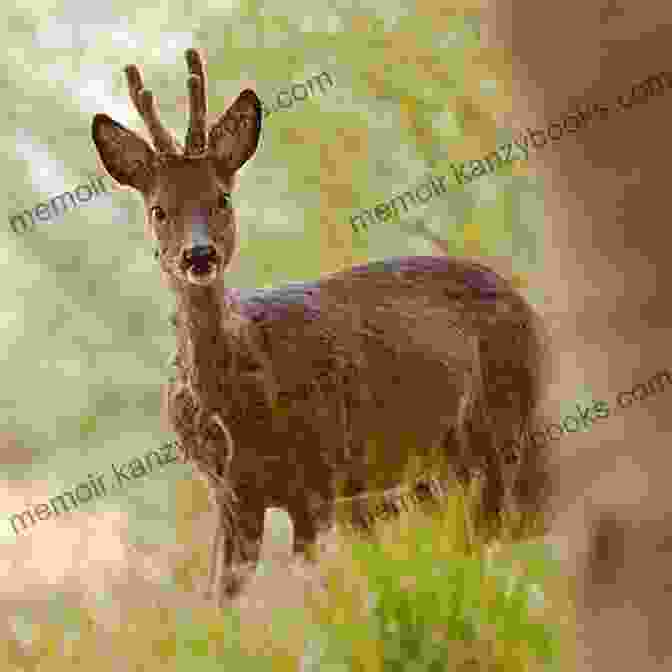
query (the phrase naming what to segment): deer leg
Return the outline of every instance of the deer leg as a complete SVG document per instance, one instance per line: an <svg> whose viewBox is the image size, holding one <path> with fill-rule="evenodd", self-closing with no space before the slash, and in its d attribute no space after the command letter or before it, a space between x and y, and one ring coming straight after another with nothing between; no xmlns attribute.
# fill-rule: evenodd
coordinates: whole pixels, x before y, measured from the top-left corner
<svg viewBox="0 0 672 672"><path fill-rule="evenodd" d="M465 457L463 454L463 443L460 439L456 428L451 428L449 432L443 437L442 442L443 456L452 470L459 484L464 488L468 487L471 477L471 472L469 467L465 462Z"/></svg>
<svg viewBox="0 0 672 672"><path fill-rule="evenodd" d="M294 523L294 553L302 553L307 560L314 560L313 552L318 533L326 531L332 526L335 518L335 477L333 468L314 455L308 464L303 464L303 473L297 480L290 484L293 492L288 493L286 508ZM302 454L311 454L305 449Z"/></svg>
<svg viewBox="0 0 672 672"><path fill-rule="evenodd" d="M367 519L368 509L367 499L357 497L363 495L371 489L371 485L367 480L366 447L363 439L351 439L350 453L347 457L347 476L344 483L342 496L346 498L353 498L349 504L350 510L350 518L349 522L357 531L371 532L370 524Z"/></svg>
<svg viewBox="0 0 672 672"><path fill-rule="evenodd" d="M266 498L254 488L241 484L236 487L237 504L233 507L223 502L219 509L220 521L218 528L219 542L217 550L217 571L214 578L219 607L223 607L231 599L239 594L244 583L258 562L259 554L263 532L264 516L266 505Z"/></svg>
<svg viewBox="0 0 672 672"><path fill-rule="evenodd" d="M213 538L210 561L209 584L208 594L210 599L214 599L219 607L223 608L228 598L232 597L237 591L239 587L234 569L234 561L237 555L237 534L235 514L229 506L220 501L217 505L217 526Z"/></svg>
<svg viewBox="0 0 672 672"><path fill-rule="evenodd" d="M206 599L210 600L216 597L216 593L215 586L219 584L219 579L221 574L222 562L222 545L225 538L227 519L226 517L227 505L223 498L224 493L220 492L221 486L218 487L217 479L211 474L201 474L208 486L210 500L215 512L216 519L214 532L211 545L209 565L208 582L205 594Z"/></svg>
<svg viewBox="0 0 672 672"><path fill-rule="evenodd" d="M209 599L216 597L221 604L221 592L219 588L223 580L226 549L225 545L227 532L230 538L234 536L235 515L232 507L236 499L229 482L230 471L234 453L234 443L230 432L219 413L212 413L209 418L209 422L217 428L222 438L216 443L210 442L210 455L213 459L214 466L206 473L212 503L216 514L216 526L211 547L207 595Z"/></svg>
<svg viewBox="0 0 672 672"><path fill-rule="evenodd" d="M294 553L303 555L306 560L314 560L312 551L317 540L318 528L317 523L308 506L295 506L290 510L290 514L293 520L295 528Z"/></svg>
<svg viewBox="0 0 672 672"><path fill-rule="evenodd" d="M318 533L327 531L333 524L335 517L335 498L330 476L325 475L320 481L327 484L321 492L312 491L295 498L289 503L288 510L293 521L295 534L294 543L294 553L301 554L309 561L316 559L314 553Z"/></svg>
<svg viewBox="0 0 672 672"><path fill-rule="evenodd" d="M367 499L360 498L351 500L351 519L349 522L358 530L364 531L368 533L372 530L367 520L368 510ZM365 493L367 489L367 484L363 476L359 475L350 474L345 484L344 493L344 497L356 497Z"/></svg>
<svg viewBox="0 0 672 672"><path fill-rule="evenodd" d="M217 516L218 520L211 547L209 570L208 583L208 587L206 593L206 599L210 600L216 598L215 586L219 585L221 581L222 563L222 544L224 537L224 531L220 514L218 510Z"/></svg>

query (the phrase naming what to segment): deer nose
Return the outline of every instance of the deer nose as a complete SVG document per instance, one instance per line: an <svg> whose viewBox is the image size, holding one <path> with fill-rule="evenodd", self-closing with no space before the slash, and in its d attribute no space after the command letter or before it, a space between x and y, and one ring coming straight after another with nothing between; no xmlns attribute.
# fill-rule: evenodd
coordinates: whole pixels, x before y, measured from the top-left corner
<svg viewBox="0 0 672 672"><path fill-rule="evenodd" d="M210 245L196 245L189 249L185 250L184 254L185 260L188 263L203 261L216 256L216 251L214 247Z"/></svg>

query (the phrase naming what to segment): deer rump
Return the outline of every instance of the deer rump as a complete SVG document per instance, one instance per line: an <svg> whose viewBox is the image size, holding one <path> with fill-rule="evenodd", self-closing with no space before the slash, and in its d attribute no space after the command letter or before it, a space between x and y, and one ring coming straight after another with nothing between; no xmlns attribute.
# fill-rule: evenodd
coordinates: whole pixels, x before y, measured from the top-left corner
<svg viewBox="0 0 672 672"><path fill-rule="evenodd" d="M226 410L218 408L236 446L227 480L236 496L237 531L251 543L240 559L256 558L265 507L284 507L295 522L297 552L314 539L318 529L332 524L334 498L398 485L411 458L438 450L458 477L467 482L476 472L484 476L484 512L495 520L508 494L522 513L535 513L543 507L545 463L539 448L519 440L536 419L543 350L539 317L509 282L475 262L437 257L408 257L375 262L323 277L315 283L295 283L279 288L248 293L226 290L234 312L243 318L235 375L222 375L222 396L230 403ZM192 425L199 409L213 409L212 400L197 399L184 384L182 403L172 403L173 427L184 443L200 432ZM263 351L265 366L253 352Z"/></svg>

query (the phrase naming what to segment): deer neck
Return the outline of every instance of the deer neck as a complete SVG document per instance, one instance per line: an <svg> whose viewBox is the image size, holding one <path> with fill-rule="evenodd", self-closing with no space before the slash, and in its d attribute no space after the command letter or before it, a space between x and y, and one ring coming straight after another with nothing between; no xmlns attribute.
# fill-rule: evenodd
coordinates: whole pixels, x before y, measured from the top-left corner
<svg viewBox="0 0 672 672"><path fill-rule="evenodd" d="M235 306L231 296L221 282L205 287L188 285L177 292L177 311L176 320L178 363L181 375L198 399L203 410L219 410L223 395L228 396L222 387L233 382L242 344L241 331L246 327L246 322Z"/></svg>

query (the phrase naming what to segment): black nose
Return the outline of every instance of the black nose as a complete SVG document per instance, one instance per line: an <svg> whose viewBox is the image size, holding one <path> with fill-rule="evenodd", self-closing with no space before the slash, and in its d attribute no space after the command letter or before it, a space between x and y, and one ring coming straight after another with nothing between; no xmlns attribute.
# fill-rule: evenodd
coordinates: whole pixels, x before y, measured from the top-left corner
<svg viewBox="0 0 672 672"><path fill-rule="evenodd" d="M216 256L216 252L214 246L205 246L199 245L185 251L185 260L189 263L205 261Z"/></svg>

